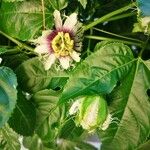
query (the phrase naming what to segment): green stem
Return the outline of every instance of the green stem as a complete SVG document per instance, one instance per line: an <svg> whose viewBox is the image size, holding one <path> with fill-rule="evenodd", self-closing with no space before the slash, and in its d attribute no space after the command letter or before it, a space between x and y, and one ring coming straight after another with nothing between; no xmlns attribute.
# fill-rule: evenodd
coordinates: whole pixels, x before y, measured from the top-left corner
<svg viewBox="0 0 150 150"><path fill-rule="evenodd" d="M84 25L84 29L85 31L97 25L98 24L103 22L106 21L112 17L125 11L126 11L136 5L133 4L135 3L132 3L128 5L119 9L112 12L100 18L89 24L85 26Z"/></svg>
<svg viewBox="0 0 150 150"><path fill-rule="evenodd" d="M139 54L140 57L142 57L142 55L148 43L150 37L148 36L147 40L146 41L142 46L142 48Z"/></svg>
<svg viewBox="0 0 150 150"><path fill-rule="evenodd" d="M34 52L34 49L23 43L22 43L19 41L10 36L5 33L1 31L0 30L0 34L4 36L10 40L14 43L18 45L21 49L25 49L31 52Z"/></svg>
<svg viewBox="0 0 150 150"><path fill-rule="evenodd" d="M62 111L61 114L60 123L61 125L63 121L64 121L66 113L66 106L64 105L61 106Z"/></svg>
<svg viewBox="0 0 150 150"><path fill-rule="evenodd" d="M87 55L90 55L91 53L90 49L91 45L91 40L90 38L88 42ZM93 29L91 27L90 31L90 35L94 34L93 33Z"/></svg>
<svg viewBox="0 0 150 150"><path fill-rule="evenodd" d="M87 35L89 36L85 36L85 38L99 40L109 41L116 42L121 42L126 44L133 45L137 46L142 47L142 45L143 44L134 42L123 40L117 39L104 37L98 36L93 36Z"/></svg>
<svg viewBox="0 0 150 150"><path fill-rule="evenodd" d="M7 49L7 51L3 53L2 54L6 54L6 55L14 55L14 54L18 54L22 52L17 46L12 49ZM0 53L1 54L1 53Z"/></svg>
<svg viewBox="0 0 150 150"><path fill-rule="evenodd" d="M137 14L136 12L132 13L128 13L115 16L107 20L107 21L111 22L109 21L113 21L125 18L133 16Z"/></svg>
<svg viewBox="0 0 150 150"><path fill-rule="evenodd" d="M45 20L45 11L44 0L41 0L42 7L42 11L43 23L43 27L44 31L46 27L45 23L46 25Z"/></svg>
<svg viewBox="0 0 150 150"><path fill-rule="evenodd" d="M133 41L143 43L143 41L136 39L128 37L127 37L113 33L99 29L95 28L92 29L96 29L94 30L99 31L107 34L121 38Z"/></svg>

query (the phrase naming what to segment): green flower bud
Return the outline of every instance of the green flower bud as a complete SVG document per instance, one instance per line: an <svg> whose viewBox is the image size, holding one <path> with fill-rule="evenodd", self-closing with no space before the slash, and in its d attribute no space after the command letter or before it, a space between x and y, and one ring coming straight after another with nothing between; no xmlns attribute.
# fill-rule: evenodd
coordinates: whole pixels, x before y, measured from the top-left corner
<svg viewBox="0 0 150 150"><path fill-rule="evenodd" d="M77 113L76 119L76 123L79 125L80 125L85 129L91 132L92 131L96 129L97 128L101 128L99 129L105 130L107 129L112 120L111 116L108 112L107 104L105 100L102 96L97 95L93 95L91 96L86 96L79 99L73 104L70 110L72 110L69 112L74 112ZM75 105L78 106L78 110L75 106ZM73 111L73 107L76 110L74 111ZM80 106L79 104L80 102ZM79 105L76 105L77 104Z"/></svg>

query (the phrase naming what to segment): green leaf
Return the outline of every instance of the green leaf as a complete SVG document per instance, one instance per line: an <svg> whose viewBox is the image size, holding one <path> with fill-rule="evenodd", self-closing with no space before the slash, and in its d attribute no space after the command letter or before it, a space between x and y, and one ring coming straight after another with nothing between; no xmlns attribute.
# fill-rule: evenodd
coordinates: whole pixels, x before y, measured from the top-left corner
<svg viewBox="0 0 150 150"><path fill-rule="evenodd" d="M30 102L32 101L27 100L20 90L18 92L18 98L16 107L10 119L9 120L9 124L11 128L12 128L18 133L22 135L27 136L32 135L34 132L36 120L36 113L34 105Z"/></svg>
<svg viewBox="0 0 150 150"><path fill-rule="evenodd" d="M2 127L8 120L12 112L15 107L17 98L17 91L16 89L17 85L17 81L16 76L10 68L4 67L0 67L0 127Z"/></svg>
<svg viewBox="0 0 150 150"><path fill-rule="evenodd" d="M0 16L1 23L0 24L0 30L1 30L10 36L17 38L24 41L27 40L34 38L42 27L43 21L42 12L41 1L39 0L31 0L29 1L20 2L12 3L8 3L2 2L1 8L0 11L1 11ZM45 8L45 15L46 19L45 19L47 27L47 28L51 28L53 24L52 20L52 12L50 12L46 6Z"/></svg>
<svg viewBox="0 0 150 150"><path fill-rule="evenodd" d="M123 44L119 43L110 43L102 47L83 61L74 71L70 77L65 87L61 97L59 103L63 103L70 99L70 98L74 98L81 95L94 94L103 94L110 93L116 85L116 83L124 77L128 72L132 66L133 56L131 51L130 48Z"/></svg>
<svg viewBox="0 0 150 150"><path fill-rule="evenodd" d="M84 9L85 9L87 4L87 0L77 0L80 2Z"/></svg>
<svg viewBox="0 0 150 150"><path fill-rule="evenodd" d="M68 4L68 0L58 0L60 1L56 0L48 0L48 4L49 2L53 8L54 9L61 10L67 7Z"/></svg>
<svg viewBox="0 0 150 150"><path fill-rule="evenodd" d="M44 142L43 144L41 140L38 136L38 135L35 134L31 137L24 137L23 142L24 147L28 148L30 150L53 150L55 149L50 149L45 147L44 144Z"/></svg>
<svg viewBox="0 0 150 150"><path fill-rule="evenodd" d="M2 128L0 130L0 148L2 148L2 150L20 150L21 146L20 148L20 143L18 139L19 137L7 124Z"/></svg>
<svg viewBox="0 0 150 150"><path fill-rule="evenodd" d="M112 123L106 131L107 132L100 132L101 140L103 144L102 145L102 150L121 150L136 149L146 141L149 136L150 130L150 99L147 93L147 90L150 89L150 67L146 64L150 64L149 60L145 62L139 58L138 58L132 67L131 71L128 74L121 82L121 85L114 90L109 98L111 101L109 109L110 109L110 113L114 114L113 116L114 118L118 118L118 124Z"/></svg>
<svg viewBox="0 0 150 150"><path fill-rule="evenodd" d="M82 127L77 127L75 123L75 120L71 119L73 118L68 118L67 122L66 120L65 123L62 125L61 125L59 133L59 137L65 139L74 139L78 137L79 138L83 132L83 131Z"/></svg>
<svg viewBox="0 0 150 150"><path fill-rule="evenodd" d="M7 55L6 54L2 56L3 60L3 65L11 68L14 70L22 63L26 60L30 59L29 58L26 54L22 53L19 54ZM10 52L12 51L8 51L6 52Z"/></svg>
<svg viewBox="0 0 150 150"><path fill-rule="evenodd" d="M63 139L59 139L60 141L58 143L58 150L74 150L78 149L83 150L96 150L98 149L93 146L85 142L76 140L69 140Z"/></svg>
<svg viewBox="0 0 150 150"><path fill-rule="evenodd" d="M20 2L25 0L3 0L3 2Z"/></svg>
<svg viewBox="0 0 150 150"><path fill-rule="evenodd" d="M23 143L24 147L29 149L32 150L42 150L42 146L41 142L37 142L41 139L38 137L39 136L35 134L31 137L24 137L23 139Z"/></svg>
<svg viewBox="0 0 150 150"><path fill-rule="evenodd" d="M58 139L59 142L57 144L56 142L54 146L53 143L47 147L44 142L43 144L41 140L36 134L32 137L25 137L23 141L23 145L30 150L78 150L76 149L85 150L97 150L97 148L96 148L92 145L88 143L81 141L75 141L62 139Z"/></svg>
<svg viewBox="0 0 150 150"><path fill-rule="evenodd" d="M18 82L20 86L24 91L31 92L36 92L47 88L47 89L59 87L62 87L62 84L69 78L66 76L68 76L66 72L60 70L60 71L55 70L55 68L53 65L50 70L46 71L45 70L43 65L39 60L38 58L34 58L24 62L16 71L17 76L18 78ZM58 78L59 76L59 81L61 81L61 79L63 79L63 83L61 82L58 82ZM53 81L55 80L56 82Z"/></svg>
<svg viewBox="0 0 150 150"><path fill-rule="evenodd" d="M138 150L148 150L150 147L150 140L147 141L138 148Z"/></svg>
<svg viewBox="0 0 150 150"><path fill-rule="evenodd" d="M55 130L56 124L57 126L57 122L60 118L60 114L58 106L57 108L56 106L58 102L59 94L60 93L52 90L48 90L46 89L41 91L40 91L36 93L32 96L32 101L34 101L37 111L36 128L36 130L38 134L42 140L47 141L54 140Z"/></svg>
<svg viewBox="0 0 150 150"><path fill-rule="evenodd" d="M102 41L98 43L97 43L94 49L94 52L100 50L100 49L108 44L112 44L111 43L113 44L115 42L111 41Z"/></svg>

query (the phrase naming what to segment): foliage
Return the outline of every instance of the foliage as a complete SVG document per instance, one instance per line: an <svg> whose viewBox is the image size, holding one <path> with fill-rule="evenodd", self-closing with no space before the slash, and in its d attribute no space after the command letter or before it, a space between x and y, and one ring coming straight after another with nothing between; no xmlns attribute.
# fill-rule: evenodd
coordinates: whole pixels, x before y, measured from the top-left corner
<svg viewBox="0 0 150 150"><path fill-rule="evenodd" d="M60 102L65 100L65 99L69 100L70 98L74 98L81 95L98 93L96 94L105 94L110 93L115 86L117 82L118 81L126 75L130 69L133 56L130 49L126 46L122 44L118 43L110 43L112 44L107 44L88 57L77 67L76 68L70 77L63 91Z"/></svg>
<svg viewBox="0 0 150 150"><path fill-rule="evenodd" d="M146 141L148 136L149 136L149 117L150 119L149 113L150 115L149 108L150 106L149 99L148 95L146 93L149 88L150 82L150 66L148 61L144 61L139 58L140 59L137 59L132 67L132 69L126 78L125 78L121 81L121 85L114 90L110 96L111 101L112 101L110 105L110 110L114 113L115 113L114 117L117 116L119 120L118 119L119 126L116 124L112 124L106 133L100 134L100 137L102 134L102 142L103 140L104 144L102 147L102 149L122 149L135 149L139 147L140 145ZM120 144L116 145L116 143L117 142ZM131 128L127 128L125 127L130 127Z"/></svg>
<svg viewBox="0 0 150 150"><path fill-rule="evenodd" d="M86 8L87 2L87 0L79 0L79 1L83 7L84 8Z"/></svg>
<svg viewBox="0 0 150 150"><path fill-rule="evenodd" d="M21 86L21 89L28 92L32 92L34 93L44 89L51 89L63 86L65 84L65 80L67 80L68 78L68 77L67 73L64 72L60 70L60 71L55 70L55 67L52 67L50 70L46 71L45 70L42 63L40 62L38 58L33 58L24 62L17 68L16 72L18 79L19 83L21 83L20 88ZM63 83L59 83L59 80L63 80L62 79L64 80Z"/></svg>
<svg viewBox="0 0 150 150"><path fill-rule="evenodd" d="M1 30L7 33L13 37L17 38L24 41L27 40L31 39L36 35L37 35L39 31L42 27L42 11L40 1L32 0L29 1L20 2L12 3L8 3L2 2L1 7L1 11L0 18L1 22L0 26ZM47 11L45 7L46 13L46 21L47 23L48 21L47 28L52 27L53 24L49 20L53 19L52 18L52 13L51 9L47 9ZM15 22L12 26L11 22Z"/></svg>
<svg viewBox="0 0 150 150"><path fill-rule="evenodd" d="M20 150L20 143L18 139L19 136L7 125L9 124L7 124L2 128L0 130L0 148L4 150L11 150L9 149L14 150Z"/></svg>
<svg viewBox="0 0 150 150"><path fill-rule="evenodd" d="M134 1L128 0L100 0L35 0L0 0L0 60L2 59L0 70L0 149L7 150L19 150L23 146L30 150L74 150L78 149L85 150L99 150L95 145L90 144L88 138L91 134L88 132L94 132L101 144L101 150L142 150L150 148L150 44L149 40L150 30L150 2L145 0L138 0ZM69 70L64 70L58 62L62 60L55 61L49 70L44 70L43 60L47 60L47 56L42 54L37 55L35 49L41 48L39 42L45 41L43 45L48 43L49 50L52 50L56 57L64 59L63 64L67 64L66 58L71 55L75 48L78 52L82 41L82 50L80 53L80 62L69 61ZM61 23L58 17L59 15L56 9L60 11L63 22L69 18L68 16L74 12L78 14L78 21L82 23L74 24L75 14L72 15L71 22L66 23L67 28L62 30L58 29L54 31L54 24L59 26ZM40 36L48 33L48 37L43 40ZM60 38L55 40L56 43L52 45L53 38ZM91 97L83 100L85 102L81 104L83 97ZM73 25L75 32L69 29ZM72 48L73 43L74 49L68 50L68 46ZM60 51L64 56L58 56ZM78 59L75 55L70 58ZM21 136L24 143L20 143ZM66 33L55 36L61 32ZM100 101L96 98L102 96ZM53 16L55 10L55 19ZM99 113L104 110L103 114ZM44 47L43 51L48 47ZM53 48L54 45L58 48ZM63 49L58 49L59 46Z"/></svg>
<svg viewBox="0 0 150 150"><path fill-rule="evenodd" d="M8 120L12 112L15 107L17 96L17 89L16 91L17 82L16 77L12 70L6 67L0 67L0 97L1 95L0 100L0 127L2 127Z"/></svg>
<svg viewBox="0 0 150 150"><path fill-rule="evenodd" d="M35 108L33 104L26 99L25 94L24 96L20 90L18 90L18 99L15 110L14 111L10 119L9 118L9 123L10 127L14 129L18 134L26 136L31 135L34 133L36 117Z"/></svg>
<svg viewBox="0 0 150 150"><path fill-rule="evenodd" d="M56 130L57 125L57 121L60 119L59 108L55 108L58 101L59 92L58 92L51 90L46 89L41 91L40 91L36 93L32 96L32 99L35 103L37 110L37 114L36 129L38 134L42 139L49 140L53 140L54 136L55 136L55 132L52 131L55 130Z"/></svg>

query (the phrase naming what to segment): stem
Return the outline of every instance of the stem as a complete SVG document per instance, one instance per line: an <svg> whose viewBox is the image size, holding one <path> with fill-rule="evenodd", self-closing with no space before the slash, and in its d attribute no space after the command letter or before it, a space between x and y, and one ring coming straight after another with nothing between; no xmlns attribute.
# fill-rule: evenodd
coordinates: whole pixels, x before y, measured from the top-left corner
<svg viewBox="0 0 150 150"><path fill-rule="evenodd" d="M90 38L88 42L87 55L90 55L91 51L90 50L91 44L91 40ZM90 35L94 34L93 33L93 29L91 27L90 31Z"/></svg>
<svg viewBox="0 0 150 150"><path fill-rule="evenodd" d="M25 49L31 52L34 52L33 48L32 48L29 46L23 43L22 43L19 41L10 36L5 33L1 31L0 30L0 34L1 34L10 40L14 43L18 45L21 49Z"/></svg>
<svg viewBox="0 0 150 150"><path fill-rule="evenodd" d="M109 21L113 21L125 18L130 17L136 15L136 12L132 13L128 13L115 16L107 20L107 21L111 22Z"/></svg>
<svg viewBox="0 0 150 150"><path fill-rule="evenodd" d="M142 57L142 55L146 47L150 37L148 35L148 37L145 43L144 43L142 48L139 54L140 57Z"/></svg>
<svg viewBox="0 0 150 150"><path fill-rule="evenodd" d="M127 37L113 33L99 29L95 28L92 29L94 29L101 32L111 35L121 38L122 38L133 41L143 43L143 41L136 39L128 37Z"/></svg>
<svg viewBox="0 0 150 150"><path fill-rule="evenodd" d="M104 16L89 24L85 26L84 25L84 29L85 31L96 25L105 21L106 21L112 17L125 11L126 11L136 5L133 4L135 3L132 3L128 5L119 9L112 12Z"/></svg>
<svg viewBox="0 0 150 150"><path fill-rule="evenodd" d="M66 110L66 106L64 105L62 105L61 109L62 107L62 110L60 120L60 124L62 124L65 118Z"/></svg>
<svg viewBox="0 0 150 150"><path fill-rule="evenodd" d="M45 11L44 0L41 0L42 5L42 9L43 21L43 29L44 31L46 27L45 23L46 25L45 20Z"/></svg>
<svg viewBox="0 0 150 150"><path fill-rule="evenodd" d="M21 53L22 51L17 46L15 48L12 49L8 49L9 50L3 53L2 54L6 54L6 55L14 55L15 54ZM0 54L1 54L1 53Z"/></svg>
<svg viewBox="0 0 150 150"><path fill-rule="evenodd" d="M85 38L93 39L98 40L110 41L115 42L121 42L126 44L133 45L137 46L142 47L142 44L140 43L133 42L129 41L116 39L112 38L103 37L99 36L93 36L87 35L89 36L85 36Z"/></svg>

